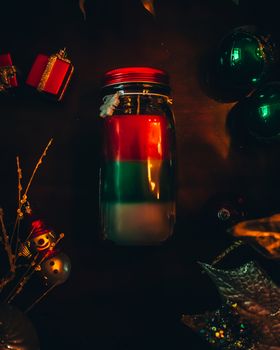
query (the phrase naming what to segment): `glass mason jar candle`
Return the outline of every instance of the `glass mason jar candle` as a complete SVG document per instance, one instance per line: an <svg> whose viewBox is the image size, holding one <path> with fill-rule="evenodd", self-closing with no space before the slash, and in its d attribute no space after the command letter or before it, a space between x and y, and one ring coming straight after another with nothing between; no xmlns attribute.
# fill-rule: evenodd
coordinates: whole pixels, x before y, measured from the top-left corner
<svg viewBox="0 0 280 350"><path fill-rule="evenodd" d="M171 109L172 101L170 97L169 79L165 72L158 69L143 67L129 67L112 70L106 73L103 91L103 104L100 109L100 116L104 118L103 131L103 159L100 171L100 210L102 237L118 244L146 245L159 243L164 241L173 234L175 219L175 130L173 113Z"/></svg>

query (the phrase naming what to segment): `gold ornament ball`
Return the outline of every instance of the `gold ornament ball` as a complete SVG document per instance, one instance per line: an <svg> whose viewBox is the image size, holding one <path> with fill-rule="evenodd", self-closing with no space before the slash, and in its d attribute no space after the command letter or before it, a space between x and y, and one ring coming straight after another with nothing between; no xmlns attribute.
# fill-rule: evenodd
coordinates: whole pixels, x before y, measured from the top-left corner
<svg viewBox="0 0 280 350"><path fill-rule="evenodd" d="M71 263L70 258L63 252L53 255L45 260L43 262L41 265L41 269L40 273L43 277L46 283L46 285L58 285L64 283L68 278L70 274L71 270Z"/></svg>

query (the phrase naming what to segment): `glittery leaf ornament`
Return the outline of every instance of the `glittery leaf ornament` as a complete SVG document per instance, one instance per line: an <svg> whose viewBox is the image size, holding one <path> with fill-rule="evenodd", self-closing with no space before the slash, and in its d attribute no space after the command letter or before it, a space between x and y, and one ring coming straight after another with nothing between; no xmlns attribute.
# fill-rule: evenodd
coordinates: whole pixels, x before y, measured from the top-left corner
<svg viewBox="0 0 280 350"><path fill-rule="evenodd" d="M203 315L184 315L182 320L186 325L195 330L205 337L208 342L220 349L229 350L241 349L254 350L280 350L280 288L276 286L273 282L254 262L250 262L238 268L231 270L219 270L207 264L201 264L203 268L213 280L224 302L222 307L218 310L213 312L207 312Z"/></svg>
<svg viewBox="0 0 280 350"><path fill-rule="evenodd" d="M274 259L280 259L280 214L277 214L270 217L260 219L241 222L234 226L230 231L232 235L248 243L267 257Z"/></svg>
<svg viewBox="0 0 280 350"><path fill-rule="evenodd" d="M117 92L116 93L112 95L108 95L103 98L103 103L100 108L100 117L104 118L104 117L108 116L112 116L115 110L120 103L120 94L121 93Z"/></svg>
<svg viewBox="0 0 280 350"><path fill-rule="evenodd" d="M215 311L199 315L183 315L182 322L195 331L196 331L213 346L223 350L234 350L236 349L247 350L251 349L252 342L250 328L242 322L235 308L228 305L223 305L221 308Z"/></svg>
<svg viewBox="0 0 280 350"><path fill-rule="evenodd" d="M154 4L154 0L141 0L143 5L147 11L148 11L153 15L155 15Z"/></svg>

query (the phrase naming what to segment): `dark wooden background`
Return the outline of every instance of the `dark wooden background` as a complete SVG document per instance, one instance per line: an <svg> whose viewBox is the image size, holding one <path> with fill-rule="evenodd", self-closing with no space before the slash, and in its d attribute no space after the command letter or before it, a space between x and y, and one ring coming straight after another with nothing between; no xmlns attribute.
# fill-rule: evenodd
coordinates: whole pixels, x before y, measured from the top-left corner
<svg viewBox="0 0 280 350"><path fill-rule="evenodd" d="M159 0L155 2L156 19L145 11L139 0L87 0L87 21L84 22L76 0L1 1L1 25L0 52L10 52L19 71L20 87L13 97L1 97L0 106L1 135L0 140L0 201L11 223L16 209L17 187L15 156L20 155L25 183L48 140L53 136L54 142L36 176L29 195L30 202L44 220L58 231L67 234L61 247L72 259L72 274L67 282L52 292L43 302L29 313L40 337L42 350L96 349L100 350L177 349L201 350L210 348L201 338L180 323L181 313L196 313L217 307L220 302L214 286L207 276L202 273L196 261L209 262L231 242L223 228L209 221L204 209L214 196L225 193L240 193L247 197L248 210L253 218L279 211L279 145L267 146L254 145L244 149L236 148L226 129L227 116L234 103L217 102L206 95L199 83L200 63L228 31L242 24L259 24L274 32L276 38L280 31L275 3L271 1L240 0L239 7L229 0ZM178 220L174 237L161 247L140 248L116 247L99 239L98 202L98 176L100 144L100 122L98 117L100 82L105 70L128 65L154 66L167 70L170 74L177 128L178 164ZM75 66L73 79L63 102L58 105L30 92L23 83L37 53L50 54L65 46ZM227 259L227 266L235 266L254 257L273 271L273 264L262 259L249 248L243 248ZM31 301L32 291L27 285L24 291L27 300ZM17 306L22 307L20 300L15 299Z"/></svg>

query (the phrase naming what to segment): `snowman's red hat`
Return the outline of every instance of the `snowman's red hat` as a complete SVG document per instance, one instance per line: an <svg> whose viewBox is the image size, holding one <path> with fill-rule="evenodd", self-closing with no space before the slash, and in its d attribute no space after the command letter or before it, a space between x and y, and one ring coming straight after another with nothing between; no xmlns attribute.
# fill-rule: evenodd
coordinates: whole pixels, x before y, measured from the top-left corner
<svg viewBox="0 0 280 350"><path fill-rule="evenodd" d="M51 230L47 228L43 221L38 219L39 220L36 220L31 223L32 227L32 238L38 237L38 236L49 233Z"/></svg>

